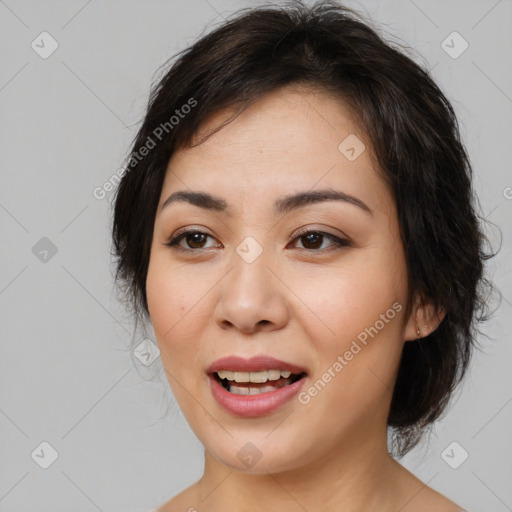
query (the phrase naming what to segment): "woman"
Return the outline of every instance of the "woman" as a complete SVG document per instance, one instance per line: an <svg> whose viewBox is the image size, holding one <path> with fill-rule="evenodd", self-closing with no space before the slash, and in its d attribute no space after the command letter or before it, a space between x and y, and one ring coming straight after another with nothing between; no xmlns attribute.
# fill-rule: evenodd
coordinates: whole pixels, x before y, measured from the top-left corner
<svg viewBox="0 0 512 512"><path fill-rule="evenodd" d="M472 202L471 171L452 107L426 71L381 38L351 11L333 2L321 2L310 8L296 1L287 7L256 8L241 13L185 50L154 89L115 199L113 234L118 279L139 321L151 321L169 384L189 424L206 449L203 478L157 509L163 511L307 510L457 512L462 508L419 480L394 459L409 451L444 410L451 394L465 373L475 339L476 323L485 316L484 237ZM388 449L388 429L391 434L392 457Z"/></svg>

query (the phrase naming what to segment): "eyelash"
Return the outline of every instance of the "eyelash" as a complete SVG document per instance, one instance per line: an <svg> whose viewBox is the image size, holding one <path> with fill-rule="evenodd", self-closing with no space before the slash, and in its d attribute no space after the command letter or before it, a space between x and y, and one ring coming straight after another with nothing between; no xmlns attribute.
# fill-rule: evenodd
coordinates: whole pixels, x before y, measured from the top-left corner
<svg viewBox="0 0 512 512"><path fill-rule="evenodd" d="M336 247L333 249L328 249L310 249L304 248L303 250L310 252L325 252L351 246L350 241L322 231L306 229L298 232L293 240L294 241L309 234L313 234L320 235L333 241ZM194 229L187 229L178 232L170 241L164 244L165 246L173 247L178 250L196 252L202 248L185 248L178 246L182 239L191 234L201 234L211 238L214 238L207 233Z"/></svg>

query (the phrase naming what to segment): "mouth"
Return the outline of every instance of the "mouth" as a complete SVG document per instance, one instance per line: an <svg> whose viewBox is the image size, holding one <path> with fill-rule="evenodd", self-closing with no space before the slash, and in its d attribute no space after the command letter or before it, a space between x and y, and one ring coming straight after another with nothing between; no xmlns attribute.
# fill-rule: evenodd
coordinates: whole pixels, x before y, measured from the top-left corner
<svg viewBox="0 0 512 512"><path fill-rule="evenodd" d="M226 390L230 393L237 395L257 395L265 393L273 392L279 389L292 384L307 376L306 372L294 373L288 370L271 369L255 372L239 372L231 370L221 370L212 374L213 378Z"/></svg>
<svg viewBox="0 0 512 512"><path fill-rule="evenodd" d="M308 378L308 373L305 368L267 356L257 356L250 359L246 359L236 356L229 356L216 361L206 370L210 383L210 387L213 397L222 408L228 412L237 416L248 417L263 416L272 413L291 401L304 385Z"/></svg>

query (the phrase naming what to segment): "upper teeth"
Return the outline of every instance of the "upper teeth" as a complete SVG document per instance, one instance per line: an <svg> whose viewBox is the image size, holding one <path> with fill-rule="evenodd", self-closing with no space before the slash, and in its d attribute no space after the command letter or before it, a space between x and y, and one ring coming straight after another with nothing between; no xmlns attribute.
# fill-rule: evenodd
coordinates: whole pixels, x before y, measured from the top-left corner
<svg viewBox="0 0 512 512"><path fill-rule="evenodd" d="M286 378L290 377L291 373L290 371L282 371L275 369L270 370L266 370L255 372L236 372L224 370L218 371L217 373L220 379L226 379L237 382L244 382L263 383L268 380L273 381L277 380L282 377Z"/></svg>

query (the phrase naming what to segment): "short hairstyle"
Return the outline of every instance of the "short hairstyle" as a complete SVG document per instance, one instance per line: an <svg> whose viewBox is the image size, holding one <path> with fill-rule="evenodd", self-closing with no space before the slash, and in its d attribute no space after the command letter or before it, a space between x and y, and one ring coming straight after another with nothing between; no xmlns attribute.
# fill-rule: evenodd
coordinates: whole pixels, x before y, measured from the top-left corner
<svg viewBox="0 0 512 512"><path fill-rule="evenodd" d="M112 231L116 270L115 281L127 304L141 321L149 318L145 286L155 217L168 162L176 149L191 146L200 125L210 115L223 109L233 110L235 114L211 133L218 131L252 103L283 86L298 84L329 92L351 108L371 141L371 153L396 203L401 236L406 256L409 298L405 310L406 316L411 312L414 296L430 301L436 310L444 310L445 316L438 328L420 342L405 342L388 418L395 455L402 456L417 444L426 428L439 418L467 369L473 347L477 345L477 323L489 317L487 297L495 288L484 274L484 261L494 255L485 250L488 242L480 226L482 219L477 212L477 200L472 190L472 169L460 136L457 119L450 103L426 71L412 60L399 45L385 41L359 14L333 1L321 1L311 6L295 1L288 5L269 5L242 10L175 56L176 60L152 88L145 117L132 145L125 172L116 192Z"/></svg>

